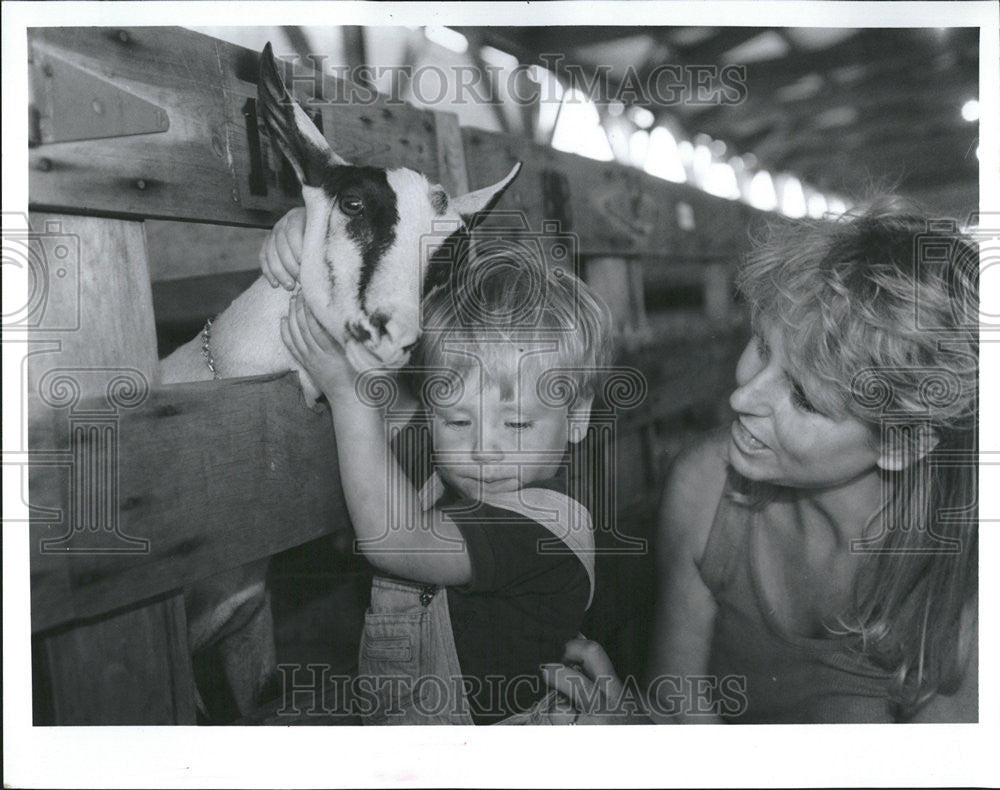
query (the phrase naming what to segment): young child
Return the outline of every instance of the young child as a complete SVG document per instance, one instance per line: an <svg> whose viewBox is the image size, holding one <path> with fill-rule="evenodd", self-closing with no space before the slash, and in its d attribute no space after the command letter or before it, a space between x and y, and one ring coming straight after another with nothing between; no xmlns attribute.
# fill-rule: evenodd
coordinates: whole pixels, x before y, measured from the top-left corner
<svg viewBox="0 0 1000 790"><path fill-rule="evenodd" d="M539 665L561 659L564 642L577 635L594 590L594 527L577 482L588 474L573 475L574 446L584 438L600 373L610 362L610 312L575 276L534 263L495 259L467 265L466 276L433 291L423 300L422 335L404 375L423 407L409 423L361 401L364 385L339 346L316 322L298 297L281 329L287 346L327 397L334 420L342 485L361 551L377 570L360 649L358 712L371 723L529 723L561 720L555 693L545 691Z"/></svg>

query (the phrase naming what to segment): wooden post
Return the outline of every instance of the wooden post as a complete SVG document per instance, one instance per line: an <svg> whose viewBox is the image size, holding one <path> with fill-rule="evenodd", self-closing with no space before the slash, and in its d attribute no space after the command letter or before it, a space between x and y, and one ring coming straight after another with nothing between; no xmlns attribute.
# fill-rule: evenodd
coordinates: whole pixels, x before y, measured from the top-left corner
<svg viewBox="0 0 1000 790"><path fill-rule="evenodd" d="M468 192L470 188L461 129L457 115L443 111L434 111L434 122L438 172L438 178L441 184L450 195L455 196Z"/></svg>
<svg viewBox="0 0 1000 790"><path fill-rule="evenodd" d="M714 323L728 323L731 318L733 307L731 267L724 262L712 261L707 264L704 269L704 302L706 315Z"/></svg>
<svg viewBox="0 0 1000 790"><path fill-rule="evenodd" d="M63 511L62 537L54 535L31 545L32 556L41 551L63 553L68 563L96 553L144 550L142 541L129 541L118 533L116 410L131 401L140 402L158 379L154 318L142 223L78 216L34 213L30 219L37 240L38 266L32 271L33 285L43 296L37 329L29 337L41 349L30 356L27 373L30 411L36 420L46 409L60 415L68 406L67 433L71 447L65 453L71 489L70 506ZM195 723L194 690L182 596L178 589L160 600L38 636L38 648L51 693L54 724L114 724ZM86 434L100 451L83 457L73 452L74 442ZM55 457L58 448L31 446L32 452L47 451ZM85 399L88 412L75 409Z"/></svg>
<svg viewBox="0 0 1000 790"><path fill-rule="evenodd" d="M624 258L608 257L597 257L589 260L586 265L586 282L603 297L612 314L616 336L621 339L626 348L632 348L648 326L643 299L643 290L641 264L631 262Z"/></svg>
<svg viewBox="0 0 1000 790"><path fill-rule="evenodd" d="M41 639L42 663L53 692L52 709L55 725L195 724L194 686L190 668L191 662L186 636L186 620L182 595L172 595L159 602L128 610L120 614L79 624Z"/></svg>

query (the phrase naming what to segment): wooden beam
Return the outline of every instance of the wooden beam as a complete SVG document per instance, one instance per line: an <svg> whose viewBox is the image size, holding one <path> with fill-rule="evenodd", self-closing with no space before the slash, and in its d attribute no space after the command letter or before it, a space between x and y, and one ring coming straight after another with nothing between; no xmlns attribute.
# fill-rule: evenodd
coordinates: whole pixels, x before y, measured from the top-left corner
<svg viewBox="0 0 1000 790"><path fill-rule="evenodd" d="M86 725L192 725L196 724L195 687L190 667L191 661L186 635L186 619L181 596L173 595L146 607L128 609L110 617L78 624L75 628L61 630L39 641L41 662L56 693L51 696L52 721L35 720L35 724ZM155 684L141 681L144 676L157 669L166 673L162 680L170 690L163 694Z"/></svg>
<svg viewBox="0 0 1000 790"><path fill-rule="evenodd" d="M771 60L746 64L751 97L772 101L775 91L792 84L809 74L818 74L831 86L842 85L835 75L846 67L861 66L865 67L864 82L881 81L902 88L927 87L930 75L947 80L959 75L961 79L974 81L977 70L978 32L974 30L972 39L967 45L959 41L944 49L914 39L906 30L867 29L826 49L792 54ZM718 108L691 106L681 109L700 116L710 116L718 113ZM947 53L953 60L936 65L933 58L940 53ZM849 91L858 86L852 81L844 84L843 89Z"/></svg>
<svg viewBox="0 0 1000 790"><path fill-rule="evenodd" d="M107 540L119 549L128 542L119 540L116 504L121 473L114 435L117 406L141 398L159 374L144 235L141 223L110 219L34 213L29 217L45 256L38 274L47 280L37 285L44 293L38 325L28 336L35 347L28 360L29 450L41 449L42 463L29 463L28 476L33 551L66 561L73 549L74 539ZM41 634L34 645L44 660L33 690L51 689L54 724L194 723L193 680L186 639L186 622L180 593L171 588L140 608L87 624L83 630ZM61 413L61 439L77 445L59 453L59 445L37 430L38 417ZM44 568L31 558L32 632L45 620L44 610L34 604ZM68 596L60 605L72 608L73 585L62 580L48 590L48 598ZM38 519L50 520L59 512L70 515L61 534L49 527L37 528ZM61 489L45 483L48 474L61 474ZM114 601L102 611L122 608L129 600ZM127 548L141 552L142 543L132 542Z"/></svg>
<svg viewBox="0 0 1000 790"><path fill-rule="evenodd" d="M167 114L169 131L36 146L29 151L29 200L33 207L48 207L70 213L186 220L269 227L290 208L302 202L276 184L282 166L276 147L266 144L259 159L251 159L247 123L258 123L254 114L244 114L256 104L259 54L179 28L36 28L29 32L29 54L40 83L59 77L60 63L96 75L95 78L151 103ZM286 77L295 77L291 89L303 102L324 87L326 102L307 104L308 112L321 116L325 135L335 150L348 161L392 168L403 164L438 180L433 114L367 92L352 93L351 87L327 74L321 81L301 63L286 68ZM250 174L259 169L266 182L267 194L256 194L251 188ZM57 76L45 77L47 66Z"/></svg>
<svg viewBox="0 0 1000 790"><path fill-rule="evenodd" d="M722 27L716 28L712 36L694 45L681 47L673 45L673 49L678 50L682 61L687 64L719 64L723 62L721 56L730 50L753 39L762 34L775 29L770 27Z"/></svg>
<svg viewBox="0 0 1000 790"><path fill-rule="evenodd" d="M294 374L175 385L153 390L141 406L121 410L116 426L118 484L117 521L121 536L148 542L145 552L116 553L114 536L80 529L69 488L72 452L66 410L49 408L35 398L29 403L31 451L63 454L65 463L32 465L29 497L37 515L31 527L32 631L39 632L64 623L100 615L150 599L204 578L350 527L340 490L335 441L329 415L306 409ZM85 430L75 435L76 457L87 458L92 436ZM61 551L42 551L42 541L66 537L70 538ZM44 513L61 514L57 520L41 521Z"/></svg>
<svg viewBox="0 0 1000 790"><path fill-rule="evenodd" d="M162 107L171 119L168 133L44 145L30 151L29 188L32 205L55 205L70 213L109 214L267 227L300 201L271 182L266 195L254 195L249 191L250 156L243 107L254 96L258 54L184 30L140 28L126 31L126 43L114 31L98 28L46 28L33 31L29 41L37 68L53 57L71 61ZM680 201L699 207L697 212L732 216L734 204L685 185L672 184L623 165L603 163L559 152L520 137L463 129L469 188L476 189L501 178L516 160L524 161L525 169L499 208L522 212L533 230L540 229L546 219L539 179L545 170L560 170L571 184L570 207L580 253L598 255L660 254L678 243L676 204ZM387 103L382 97L369 106L332 101L317 108L334 149L350 161L394 168L402 164L424 172L433 180L448 179L442 171L436 114ZM719 247L730 235L732 223L726 221L723 235L703 224L707 248ZM315 82L296 76L295 88L301 98L309 95ZM325 84L333 92L347 89L331 77Z"/></svg>
<svg viewBox="0 0 1000 790"><path fill-rule="evenodd" d="M144 223L148 250L150 279L154 283L222 273L260 271L259 252L268 235L264 229L170 221L151 220Z"/></svg>
<svg viewBox="0 0 1000 790"><path fill-rule="evenodd" d="M946 158L960 165L965 162L973 173L978 169L974 154L974 138L969 139L966 151L955 145L955 135L947 131L920 139L910 139L904 136L883 140L872 138L852 146L842 148L836 145L823 146L817 141L784 160L782 166L803 172L807 169L828 167L835 160L841 163L836 167L864 168L873 173L887 174L891 168L898 167L901 172L918 173L927 166L938 169L937 163ZM880 167L872 168L880 163Z"/></svg>
<svg viewBox="0 0 1000 790"><path fill-rule="evenodd" d="M307 34L304 28L300 26L285 26L281 28L302 64L309 64L311 56L315 53L315 49L311 45Z"/></svg>
<svg viewBox="0 0 1000 790"><path fill-rule="evenodd" d="M373 90L374 86L365 76L359 67L368 66L367 51L363 26L346 25L341 27L347 65L353 68L352 75L357 84L368 90Z"/></svg>
<svg viewBox="0 0 1000 790"><path fill-rule="evenodd" d="M498 85L499 75L495 71L488 69L481 55L482 43L481 35L470 33L470 54L477 69L486 92L487 102L501 131L506 134L511 134L512 130L500 98L498 94Z"/></svg>
<svg viewBox="0 0 1000 790"><path fill-rule="evenodd" d="M782 136L775 136L753 151L759 158L779 169L787 167L789 162L799 157L825 151L858 149L870 150L889 145L908 143L916 147L929 146L965 138L968 144L977 138L975 132L961 120L937 117L913 117L908 120L897 117L871 117L862 121L831 129L815 128L803 128L797 132L783 132Z"/></svg>

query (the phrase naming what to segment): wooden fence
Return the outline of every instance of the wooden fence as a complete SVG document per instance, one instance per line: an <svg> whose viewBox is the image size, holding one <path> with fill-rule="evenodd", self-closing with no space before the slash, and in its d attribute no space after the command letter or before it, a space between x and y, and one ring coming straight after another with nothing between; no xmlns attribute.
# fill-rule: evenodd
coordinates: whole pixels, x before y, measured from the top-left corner
<svg viewBox="0 0 1000 790"><path fill-rule="evenodd" d="M181 28L40 28L29 31L31 244L37 253L37 305L18 329L27 329L28 363L31 535L31 623L36 645L35 690L53 701L45 719L60 724L194 723L193 683L181 589L185 584L350 527L339 488L334 437L327 417L304 408L293 375L160 386L152 293L165 282L196 289L204 277L245 282L257 259L218 271L211 255L194 256L151 280L143 221L154 219L266 228L299 202L294 182L258 120L255 107L258 54ZM296 65L285 77L338 153L350 162L417 168L455 193L496 181L519 159L525 167L500 207L521 211L535 231L551 221L576 236L586 279L610 302L627 357L645 371L651 384L646 404L624 416L617 430L618 504L626 531L647 535L661 471L654 426L683 408L715 399L728 388L735 351L729 277L756 211L634 170L557 152L522 139L459 127L454 115L377 100L366 105L316 100L318 81ZM644 286L667 272L703 284L708 331L693 342L659 336L647 310ZM622 584L644 558L602 559L605 580L590 634L615 642L614 620L628 621Z"/></svg>

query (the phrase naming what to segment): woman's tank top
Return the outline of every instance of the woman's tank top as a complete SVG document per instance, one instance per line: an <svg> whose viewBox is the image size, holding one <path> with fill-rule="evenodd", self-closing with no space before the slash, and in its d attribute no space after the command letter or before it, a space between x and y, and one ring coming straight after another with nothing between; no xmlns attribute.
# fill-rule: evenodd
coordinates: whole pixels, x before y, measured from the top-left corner
<svg viewBox="0 0 1000 790"><path fill-rule="evenodd" d="M787 633L779 624L763 598L754 551L756 531L767 528L769 520L793 517L789 503L774 502L755 510L734 500L728 484L719 504L700 567L701 576L713 594L718 605L710 651L709 672L720 684L725 677L736 678L723 684L726 688L742 687L747 704L734 713L730 698L726 720L736 723L852 723L893 721L889 696L890 674L867 661L842 638L809 638Z"/></svg>

